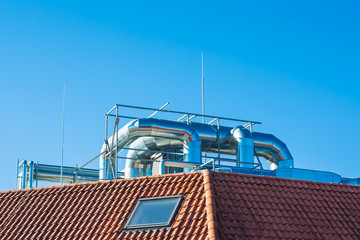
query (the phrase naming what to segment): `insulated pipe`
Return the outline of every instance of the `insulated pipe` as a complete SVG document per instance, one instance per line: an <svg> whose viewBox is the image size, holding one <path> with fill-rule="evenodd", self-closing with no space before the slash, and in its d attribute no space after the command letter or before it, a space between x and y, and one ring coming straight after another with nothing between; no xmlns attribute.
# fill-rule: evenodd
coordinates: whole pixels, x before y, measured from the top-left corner
<svg viewBox="0 0 360 240"><path fill-rule="evenodd" d="M139 149L143 149L146 151L133 150L129 150L126 158L125 169L125 178L135 177L149 175L149 169L152 165L151 157L154 153L147 150L157 151L161 151L179 149L183 148L183 152L185 157L184 162L191 162L188 147L197 149L201 149L201 151L210 152L218 152L218 138L225 144L220 144L221 148L220 149L222 154L231 154L229 145L237 143L230 143L232 136L230 132L231 128L221 127L219 132L216 127L212 125L193 122L188 123L184 122L180 123L185 124L196 130L197 133L201 140L202 141L193 141L184 146L182 142L177 140L149 137L143 137L138 139L131 144L129 148ZM143 159L149 159L148 163ZM187 171L191 169L184 169ZM199 154L195 152L196 155ZM136 160L141 159L143 160Z"/></svg>
<svg viewBox="0 0 360 240"><path fill-rule="evenodd" d="M151 151L164 151L169 150L180 149L184 147L184 144L178 140L168 139L149 137L140 137L130 145L130 148L137 149L142 149L145 151L137 150L128 150L125 166L125 178L137 177L142 176L152 175L151 171L152 167L152 161L150 161L152 155L157 154ZM139 159L149 159L149 162L142 160L136 160Z"/></svg>
<svg viewBox="0 0 360 240"><path fill-rule="evenodd" d="M223 154L236 155L239 161L253 163L253 154L252 145L258 155L267 159L272 170L281 167L293 167L293 159L285 144L273 135L255 132L251 133L246 129L242 127L233 128L221 126L217 130L217 127L212 125L199 123L191 123L153 119L139 119L131 122L126 125L118 131L118 147L121 148L131 144L131 148L160 151L184 148L185 157L184 161L196 162L200 162L201 151L208 152L218 152L218 145L220 145L220 152ZM131 177L143 175L148 175L152 163L135 159L150 159L153 153L144 151L129 150L126 162L125 171L126 177ZM103 154L100 159L100 179L105 179L106 160ZM253 167L253 164L248 164L237 164L238 166L247 167ZM111 146L113 136L108 141L111 150L116 146ZM104 143L102 152L106 151L106 146ZM188 160L192 158L195 160Z"/></svg>
<svg viewBox="0 0 360 240"><path fill-rule="evenodd" d="M277 169L278 167L282 167L287 168L294 167L294 163L293 158L287 147L285 143L284 143L273 135L269 134L254 132L252 134L254 140L255 150L258 155L263 157L269 161L270 165L270 169L273 170Z"/></svg>
<svg viewBox="0 0 360 240"><path fill-rule="evenodd" d="M137 119L128 123L117 132L117 146L113 138L116 140L116 134L112 136L107 140L108 144L104 143L100 152L112 151L115 147L122 148L129 145L137 139L141 137L156 137L181 141L184 145L184 153L186 150L186 160L200 163L201 159L201 147L201 142L200 138L194 129L185 123L181 122L155 119ZM105 159L105 154L100 155L100 162L99 179L104 181L105 177L106 169L109 159Z"/></svg>
<svg viewBox="0 0 360 240"><path fill-rule="evenodd" d="M258 155L267 159L272 170L281 167L293 167L293 160L291 155L285 144L273 135L255 132L252 133L247 129L240 126L233 129L232 128L220 126L218 134L216 127L211 125L198 123L190 123L189 125L197 132L202 142L201 147L203 152L217 152L218 142L220 140L220 151L224 154L237 155L238 162L236 166L252 168L254 160L254 148ZM132 177L145 175L149 175L149 170L152 164L151 157L154 153L145 150L165 151L182 148L182 142L175 140L150 137L141 137L131 144L131 148L142 149L146 151L129 150L126 161L125 172L125 177ZM139 160L135 159L149 159L149 162ZM248 162L252 164L241 163L239 162Z"/></svg>
<svg viewBox="0 0 360 240"><path fill-rule="evenodd" d="M285 143L284 143L272 134L268 134L256 132L252 132L252 140L253 138L254 149L258 155L267 159L270 165L270 169L273 170L277 169L279 167L289 168L294 166L293 158L287 147ZM198 133L202 141L202 151L209 152L218 152L218 145L217 141L220 141L220 152L223 154L235 155L238 151L237 143L233 140L237 138L232 133L233 129L229 127L223 126L219 126L219 131L217 134L217 127L208 124L196 123L189 123ZM245 159L250 159L249 157L245 157ZM251 164L247 164L244 166L249 166ZM252 144L249 142L250 146Z"/></svg>
<svg viewBox="0 0 360 240"><path fill-rule="evenodd" d="M195 129L201 139L202 143L202 151L209 152L218 153L218 148L220 144L220 154L236 155L236 142L233 137L231 133L232 128L223 126L219 126L219 130L215 125L199 123L194 122L190 122L189 125ZM220 143L218 145L218 140Z"/></svg>
<svg viewBox="0 0 360 240"><path fill-rule="evenodd" d="M239 167L253 168L254 166L254 140L253 140L251 132L247 129L241 126L240 126L231 130L231 132L234 138L237 142L237 161L236 166ZM250 164L245 164L248 163Z"/></svg>

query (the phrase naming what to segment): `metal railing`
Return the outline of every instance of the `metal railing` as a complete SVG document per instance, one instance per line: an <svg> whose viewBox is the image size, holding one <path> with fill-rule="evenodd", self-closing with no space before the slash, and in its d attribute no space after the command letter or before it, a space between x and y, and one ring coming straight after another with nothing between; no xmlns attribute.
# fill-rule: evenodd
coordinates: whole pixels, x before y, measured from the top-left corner
<svg viewBox="0 0 360 240"><path fill-rule="evenodd" d="M211 120L206 124L213 125L216 121L216 127L219 131L221 121L228 121L237 123L243 123L243 128L249 128L252 133L253 126L257 124L261 124L261 122L256 121L233 118L210 115L206 115L195 113L164 109L170 105L169 101L159 108L153 108L119 104L115 104L105 115L105 144L109 136L109 124L110 118L115 118L113 126L113 140L116 146L112 149L108 149L94 157L78 168L78 171L104 154L106 158L110 156L111 160L109 164L111 172L116 172L118 168L118 159L127 159L127 157L119 156L120 153L124 150L149 151L155 153L162 153L178 155L183 155L183 153L179 153L159 151L142 149L130 148L129 147L119 148L117 144L118 140L119 123L120 119L135 119L144 118L145 112L153 112L146 118L151 118L160 113L168 113L168 117L172 117L176 121L184 121L189 124L192 120L193 122L197 117ZM194 164L193 169L199 169L199 166L204 167L210 163L214 164L212 167L215 171L215 167L220 165L225 162L232 163L236 162L236 159L225 158L221 156L220 142L218 140L218 149L216 157L209 157L205 152L202 158L202 164L198 165ZM125 109L137 110L142 111L142 114L127 114ZM258 163L254 163L254 168L262 168L260 160ZM148 159L137 159L140 160L148 161ZM252 164L251 162L246 164ZM213 159L209 161L208 159ZM113 142L112 146L114 146Z"/></svg>

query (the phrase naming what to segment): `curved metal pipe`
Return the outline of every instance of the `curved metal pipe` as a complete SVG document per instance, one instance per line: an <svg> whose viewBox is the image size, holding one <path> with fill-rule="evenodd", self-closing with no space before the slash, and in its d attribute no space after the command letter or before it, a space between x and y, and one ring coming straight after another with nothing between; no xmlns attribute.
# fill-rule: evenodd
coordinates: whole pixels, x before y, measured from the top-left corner
<svg viewBox="0 0 360 240"><path fill-rule="evenodd" d="M130 145L130 148L137 149L142 149L145 151L138 150L134 150L130 149L127 154L125 166L125 178L144 176L152 175L152 165L153 161L150 160L152 156L157 153L150 151L165 151L170 150L179 149L183 148L184 144L178 140L168 139L149 137L140 137ZM150 161L145 161L142 159L147 159Z"/></svg>
<svg viewBox="0 0 360 240"><path fill-rule="evenodd" d="M123 127L114 135L108 139L108 145L104 143L101 152L112 151L117 146L121 148L128 146L137 139L141 137L156 137L181 141L184 145L184 153L186 153L186 160L194 162L200 162L201 158L201 140L196 131L191 127L185 123L181 122L155 119L137 119L130 122ZM100 156L100 163L99 180L105 180L105 172L109 159L105 159L105 154Z"/></svg>
<svg viewBox="0 0 360 240"><path fill-rule="evenodd" d="M218 145L222 154L237 155L237 160L245 163L237 165L243 167L253 167L253 164L246 164L246 162L253 163L254 148L258 155L263 157L268 160L271 169L273 170L279 167L293 167L293 159L288 149L285 144L273 135L256 132L250 133L250 131L240 126L235 128L220 126L218 130L217 127L212 125L192 122L192 123L154 119L139 119L130 122L118 131L118 147L122 148L131 144L131 148L162 151L183 148L185 156L184 161L197 162L201 162L201 151L208 152L218 152ZM152 161L150 159L153 153L144 151L129 150L126 162L125 173L125 177L148 175L151 170ZM107 159L102 155L100 159L100 179L105 179L105 170ZM116 147L111 145L114 136L108 139L110 149ZM107 146L103 144L102 152L106 150ZM149 159L148 162L141 160L135 160L138 159Z"/></svg>
<svg viewBox="0 0 360 240"><path fill-rule="evenodd" d="M205 124L192 123L190 127L195 128L202 142L201 147L203 151L207 152L211 151L216 153L219 140L221 149L228 148L228 149L232 148L232 152L236 153L238 161L237 166L251 168L255 166L253 165L254 159L254 146L250 130L240 126L233 129L226 127L221 127L218 132L217 129L211 125ZM127 156L125 167L125 178L136 177L140 176L151 175L152 163L151 156L155 153L148 150L157 151L162 151L178 149L182 148L182 143L177 140L165 139L150 137L141 137L131 144L130 148L138 149L142 149L145 151L137 150L129 150ZM225 152L221 152L227 154L232 153L229 151Z"/></svg>
<svg viewBox="0 0 360 240"><path fill-rule="evenodd" d="M275 170L279 167L294 167L293 158L286 145L286 144L271 134L260 133L258 132L253 132L252 134L254 141L255 150L258 155L263 157L269 161L271 170Z"/></svg>
<svg viewBox="0 0 360 240"><path fill-rule="evenodd" d="M252 132L252 137L253 141L254 149L258 155L267 159L270 165L271 170L277 169L279 167L293 167L294 163L293 158L287 147L285 143L284 143L272 134L268 134L256 132ZM232 135L234 131L232 127L220 126L218 132L217 127L212 125L200 123L189 123L198 133L202 141L202 151L207 152L218 152L218 145L217 141L220 141L220 152L223 154L236 155L239 151L235 140L237 137ZM243 155L242 159L251 159L248 157L244 157ZM251 145L251 141L249 141L248 145ZM243 127L236 127L241 129ZM250 164L244 165L246 166Z"/></svg>

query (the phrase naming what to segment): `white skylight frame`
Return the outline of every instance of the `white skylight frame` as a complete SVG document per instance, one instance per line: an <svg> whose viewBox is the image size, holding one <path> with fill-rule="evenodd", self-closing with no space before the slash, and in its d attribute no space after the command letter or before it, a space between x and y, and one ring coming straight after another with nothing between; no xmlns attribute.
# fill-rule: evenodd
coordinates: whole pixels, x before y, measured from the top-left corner
<svg viewBox="0 0 360 240"><path fill-rule="evenodd" d="M155 228L163 228L170 227L180 207L183 197L182 195L174 195L170 196L164 196L158 197L142 198L138 199L138 201L127 222L124 228L124 230L150 229ZM177 200L167 222L158 223L144 224L129 225L132 219L136 213L139 207L142 202L151 201L164 200L169 199L173 199L176 198Z"/></svg>

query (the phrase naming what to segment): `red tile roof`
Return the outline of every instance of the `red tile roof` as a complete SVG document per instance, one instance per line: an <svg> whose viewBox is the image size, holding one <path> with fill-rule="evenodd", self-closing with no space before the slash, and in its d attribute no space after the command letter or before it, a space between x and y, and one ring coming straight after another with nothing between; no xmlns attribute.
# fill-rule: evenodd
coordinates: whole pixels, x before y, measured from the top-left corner
<svg viewBox="0 0 360 240"><path fill-rule="evenodd" d="M196 172L92 183L75 184L34 189L0 192L0 239L167 239L336 239L360 239L360 187L348 185L319 183L270 177L204 171ZM181 206L170 228L128 232L122 231L139 198L175 195L184 195Z"/></svg>
<svg viewBox="0 0 360 240"><path fill-rule="evenodd" d="M286 179L273 177L256 176L213 172L211 182L213 186L217 221L219 228L218 235L219 239L360 239L360 186L333 184Z"/></svg>

